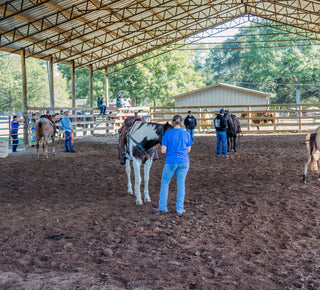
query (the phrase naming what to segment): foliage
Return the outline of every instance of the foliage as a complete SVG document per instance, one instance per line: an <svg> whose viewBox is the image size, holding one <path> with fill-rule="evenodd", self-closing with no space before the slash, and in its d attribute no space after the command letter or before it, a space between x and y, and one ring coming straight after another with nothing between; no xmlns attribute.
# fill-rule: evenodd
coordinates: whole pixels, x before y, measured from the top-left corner
<svg viewBox="0 0 320 290"><path fill-rule="evenodd" d="M195 71L195 66L192 61L193 53L189 51L173 51L150 59L150 54L116 65L108 75L109 83L109 96L110 100L115 100L119 93L122 93L124 98L130 98L134 105L142 106L153 105L168 105L173 104L173 100L168 97L204 86L200 72ZM76 69L75 73L76 79L76 98L88 98L89 92L89 71L85 69ZM103 71L94 72L94 100L99 94L103 94L105 89L105 79ZM68 82L68 90L71 98L71 71L70 66L60 64L59 69Z"/></svg>
<svg viewBox="0 0 320 290"><path fill-rule="evenodd" d="M277 96L271 100L274 103L293 103L296 99L296 93L299 89L301 93L301 100L308 98L317 98L320 103L319 87L317 81L320 76L320 52L312 46L310 40L298 40L301 38L291 34L281 33L273 28L268 26L267 20L264 25L251 23L250 35L247 29L240 29L238 34L224 42L215 49L210 51L204 65L200 70L202 75L206 77L206 85L222 82L233 84L252 89L274 93ZM284 45L277 47L281 43L288 43L289 39L291 46L293 41L297 46L291 47Z"/></svg>
<svg viewBox="0 0 320 290"><path fill-rule="evenodd" d="M21 60L20 56L15 55L2 52L0 52L0 112L7 113L22 111L22 83ZM37 106L50 106L49 88L48 81L47 62L32 58L26 58L27 80L28 107ZM56 71L54 79L55 87L55 106L66 105L65 100L67 95L66 92L66 83L62 78L58 71Z"/></svg>

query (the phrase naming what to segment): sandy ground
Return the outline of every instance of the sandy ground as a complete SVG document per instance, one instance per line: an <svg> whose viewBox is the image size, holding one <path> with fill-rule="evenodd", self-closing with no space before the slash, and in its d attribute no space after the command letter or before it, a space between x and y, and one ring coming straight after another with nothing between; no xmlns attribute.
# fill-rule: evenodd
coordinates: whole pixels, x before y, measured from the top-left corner
<svg viewBox="0 0 320 290"><path fill-rule="evenodd" d="M174 211L176 185L173 179L170 190L167 214L155 214L152 209L157 206L164 156L153 164L150 176L150 194L153 202L140 206L135 206L135 198L127 195L125 168L118 163L116 146L104 138L84 138L75 142L77 154L64 153L62 143L57 143L57 156L37 159L34 148L12 154L8 158L0 160L0 289L297 289L320 289L320 252L319 211L320 207L319 190L320 184L314 171L309 173L307 186L301 182L304 164L306 160L305 134L245 136L241 138L241 147L238 155L231 155L229 159L215 157L215 136L197 136L190 155L191 165L186 184L185 214L180 217Z"/></svg>

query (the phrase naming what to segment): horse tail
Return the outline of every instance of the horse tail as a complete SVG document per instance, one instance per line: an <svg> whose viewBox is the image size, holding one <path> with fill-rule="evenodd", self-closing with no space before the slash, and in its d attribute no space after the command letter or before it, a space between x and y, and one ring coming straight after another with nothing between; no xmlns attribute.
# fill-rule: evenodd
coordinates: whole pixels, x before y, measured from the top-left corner
<svg viewBox="0 0 320 290"><path fill-rule="evenodd" d="M315 161L314 154L317 148L316 147L316 133L311 133L306 136L306 140L307 150L309 151L310 159L311 157L310 166L313 168L315 168Z"/></svg>

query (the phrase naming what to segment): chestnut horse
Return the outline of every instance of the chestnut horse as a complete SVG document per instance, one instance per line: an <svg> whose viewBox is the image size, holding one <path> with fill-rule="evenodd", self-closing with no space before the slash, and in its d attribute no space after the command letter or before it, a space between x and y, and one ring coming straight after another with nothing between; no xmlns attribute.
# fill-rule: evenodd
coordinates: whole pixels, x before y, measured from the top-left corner
<svg viewBox="0 0 320 290"><path fill-rule="evenodd" d="M39 159L39 144L43 137L43 153L46 158L48 158L48 154L47 150L48 146L48 138L51 137L52 141L53 150L53 154L56 154L54 146L54 137L56 130L55 121L56 123L56 117L54 114L53 116L49 115L42 115L35 123L34 127L35 131L35 135L37 144L37 155Z"/></svg>
<svg viewBox="0 0 320 290"><path fill-rule="evenodd" d="M256 112L252 112L251 115L251 119L253 123L258 124L266 124L270 122L273 124L275 123L275 114L273 113ZM248 113L242 113L241 116L241 118L245 118L248 117ZM254 119L256 118L267 118L265 119ZM259 130L259 125L257 125L257 130Z"/></svg>

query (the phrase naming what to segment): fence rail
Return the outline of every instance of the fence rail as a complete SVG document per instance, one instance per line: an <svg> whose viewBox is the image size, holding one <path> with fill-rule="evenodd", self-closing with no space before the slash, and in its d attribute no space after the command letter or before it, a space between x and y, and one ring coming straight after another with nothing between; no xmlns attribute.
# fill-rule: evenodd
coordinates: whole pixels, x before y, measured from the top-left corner
<svg viewBox="0 0 320 290"><path fill-rule="evenodd" d="M118 129L122 126L125 119L130 116L134 116L134 112L139 111L139 116L143 116L147 121L158 122L164 122L172 120L173 115L179 114L185 117L190 109L198 122L197 132L201 133L214 131L213 120L221 107L236 115L241 120L242 131L253 132L278 132L309 131L313 130L320 125L320 104L273 104L265 105L261 104L259 105L237 105L215 106L194 106L172 107L150 107L108 108L106 116L100 116L100 108L68 108L71 112L70 116L74 130L74 136L77 138L86 135L103 135L107 133L116 133ZM33 128L35 119L47 112L60 114L64 108L38 107L29 107L27 115L20 115L21 124L19 128L19 143L25 146L35 145L35 141ZM0 115L0 140L6 140L10 141L10 129L11 115ZM12 146L11 142L8 143Z"/></svg>
<svg viewBox="0 0 320 290"><path fill-rule="evenodd" d="M255 105L236 105L214 106L192 106L170 107L150 107L150 119L155 122L171 121L173 115L178 114L182 115L184 117L190 109L198 122L197 132L210 131L214 131L213 121L216 115L222 107L238 117L241 122L243 130L248 131L260 130L267 131L297 131L302 130L309 131L320 125L320 104L259 104Z"/></svg>

